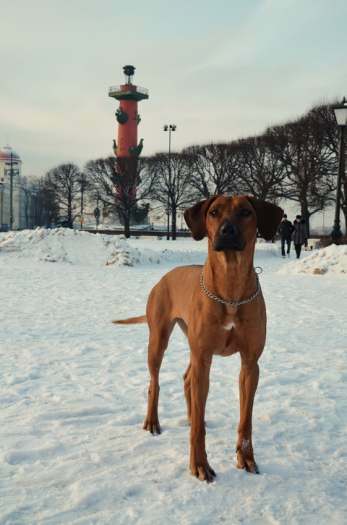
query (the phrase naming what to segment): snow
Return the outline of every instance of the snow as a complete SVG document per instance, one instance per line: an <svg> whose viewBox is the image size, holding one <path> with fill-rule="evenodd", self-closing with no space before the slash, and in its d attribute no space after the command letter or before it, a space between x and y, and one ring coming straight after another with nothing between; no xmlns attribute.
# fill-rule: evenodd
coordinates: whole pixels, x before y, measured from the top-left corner
<svg viewBox="0 0 347 525"><path fill-rule="evenodd" d="M38 228L34 230L25 230L18 232L12 232L0 235L0 253L14 252L17 256L33 258L38 261L57 262L65 262L73 264L88 265L103 264L121 266L133 266L137 264L148 264L173 261L177 262L178 255L177 251L164 247L160 250L154 250L144 245L141 250L135 245L131 245L123 236L115 236L89 233L84 231L65 229L50 229ZM182 262L189 262L193 255L190 250L185 250L182 254Z"/></svg>
<svg viewBox="0 0 347 525"><path fill-rule="evenodd" d="M187 343L179 330L175 330L162 365L159 411L163 434L155 437L141 430L146 408L148 378L146 359L147 326L114 326L110 320L143 313L148 292L162 275L177 264L204 261L207 243L185 239L174 242L145 238L129 240L64 230L39 231L0 235L1 358L0 407L0 524L115 524L208 524L212 523L251 524L345 524L347 510L346 499L347 466L345 382L347 378L346 338L347 282L345 275L329 271L323 276L289 273L290 261L281 258L279 246L263 243L258 246L255 263L265 270L260 278L267 305L269 319L267 345L260 362L261 375L255 402L253 424L255 456L261 473L258 477L235 468L235 447L238 418L238 356L214 358L207 409L207 447L210 463L217 473L217 482L208 485L193 478L188 471L189 430L186 418L182 376L188 361ZM305 256L301 264L315 254Z"/></svg>
<svg viewBox="0 0 347 525"><path fill-rule="evenodd" d="M308 273L318 275L323 275L327 273L343 274L347 274L347 245L338 246L334 245L331 245L323 249L313 251L313 253L297 261L287 265L286 265L278 271L283 274L287 274Z"/></svg>

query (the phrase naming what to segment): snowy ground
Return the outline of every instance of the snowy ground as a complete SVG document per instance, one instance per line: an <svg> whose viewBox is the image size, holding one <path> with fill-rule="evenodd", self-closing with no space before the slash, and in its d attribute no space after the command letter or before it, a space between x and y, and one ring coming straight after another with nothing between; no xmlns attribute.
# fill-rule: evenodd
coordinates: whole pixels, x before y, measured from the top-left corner
<svg viewBox="0 0 347 525"><path fill-rule="evenodd" d="M0 428L0 524L212 524L346 524L347 447L346 442L347 413L345 383L347 378L347 283L346 274L303 275L277 272L288 265L274 245L259 244L256 261L264 270L261 281L268 308L269 322L267 346L260 362L261 377L255 403L254 424L254 448L261 475L255 476L235 469L234 451L238 418L238 356L214 359L207 410L207 445L210 462L218 475L215 483L206 485L188 474L188 428L186 424L182 378L188 359L187 344L178 329L174 334L162 367L160 413L163 434L155 438L141 429L146 407L147 375L146 358L147 326L117 327L109 322L114 318L143 313L147 295L152 285L169 269L178 264L204 261L205 244L187 240L172 242L144 239L130 241L130 247L117 239L61 232L48 234L39 231L14 235L0 234L0 317L1 321Z"/></svg>

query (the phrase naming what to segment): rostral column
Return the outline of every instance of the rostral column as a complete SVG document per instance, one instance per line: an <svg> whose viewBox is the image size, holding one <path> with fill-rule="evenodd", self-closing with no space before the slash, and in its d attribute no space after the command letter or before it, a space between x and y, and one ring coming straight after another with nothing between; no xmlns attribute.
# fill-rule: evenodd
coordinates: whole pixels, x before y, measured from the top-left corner
<svg viewBox="0 0 347 525"><path fill-rule="evenodd" d="M121 177L126 177L131 186L133 181L132 191L136 194L136 186L137 162L143 147L143 138L138 144L138 125L141 120L138 110L138 102L149 98L148 90L132 83L132 79L135 71L135 67L131 65L125 65L123 69L125 76L125 83L122 85L109 87L109 96L119 100L119 106L115 113L118 124L118 132L117 141L113 139L113 150L117 159L118 175ZM129 184L121 185L117 189L118 193Z"/></svg>

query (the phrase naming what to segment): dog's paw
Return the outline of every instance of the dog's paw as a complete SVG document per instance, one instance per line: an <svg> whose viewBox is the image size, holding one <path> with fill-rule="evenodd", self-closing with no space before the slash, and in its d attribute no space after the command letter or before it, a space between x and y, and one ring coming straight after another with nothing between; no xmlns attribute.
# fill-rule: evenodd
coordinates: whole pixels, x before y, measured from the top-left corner
<svg viewBox="0 0 347 525"><path fill-rule="evenodd" d="M244 469L248 472L256 474L259 474L259 470L256 463L254 459L253 450L251 439L242 438L240 437L236 448L237 462L237 468Z"/></svg>
<svg viewBox="0 0 347 525"><path fill-rule="evenodd" d="M237 460L237 465L236 463L237 468L241 469L245 469L247 472L255 474L259 474L259 470L253 456L253 452L250 453L245 451L241 449L236 450Z"/></svg>
<svg viewBox="0 0 347 525"><path fill-rule="evenodd" d="M209 483L213 482L216 476L216 475L215 471L211 468L207 461L205 464L191 464L190 466L191 474L196 477L200 480Z"/></svg>
<svg viewBox="0 0 347 525"><path fill-rule="evenodd" d="M143 429L150 432L152 434L161 434L161 428L158 420L153 421L148 418L146 418L144 422Z"/></svg>

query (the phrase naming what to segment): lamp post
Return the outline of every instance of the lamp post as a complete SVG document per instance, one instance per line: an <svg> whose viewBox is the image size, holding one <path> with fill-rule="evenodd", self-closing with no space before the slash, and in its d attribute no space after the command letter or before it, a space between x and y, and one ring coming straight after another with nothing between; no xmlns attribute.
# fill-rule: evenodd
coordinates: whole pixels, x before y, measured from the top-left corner
<svg viewBox="0 0 347 525"><path fill-rule="evenodd" d="M3 225L3 205L4 187L4 183L2 182L0 182L0 231L2 231Z"/></svg>
<svg viewBox="0 0 347 525"><path fill-rule="evenodd" d="M171 133L175 131L177 126L174 124L167 124L162 128L165 132L169 131L169 139L168 160L168 172L169 178L168 185L167 206L167 240L171 239L170 238L170 202L171 180Z"/></svg>
<svg viewBox="0 0 347 525"><path fill-rule="evenodd" d="M341 104L339 104L333 107L337 123L340 129L340 140L339 161L339 165L337 182L336 203L334 224L333 229L331 234L332 240L336 245L342 236L340 224L341 191L341 187L342 179L345 175L345 131L347 124L347 102L344 96Z"/></svg>
<svg viewBox="0 0 347 525"><path fill-rule="evenodd" d="M6 170L6 172L10 178L10 230L14 229L13 228L14 219L13 214L13 177L17 176L19 174L19 170L18 169L14 169L14 164L18 165L18 162L14 162L14 158L13 153L11 150L10 157L10 162L6 162L5 165L10 167Z"/></svg>
<svg viewBox="0 0 347 525"><path fill-rule="evenodd" d="M80 181L81 187L81 192L80 211L80 230L84 229L83 228L84 220L84 193L86 185L86 179L84 173L83 174L82 172Z"/></svg>

